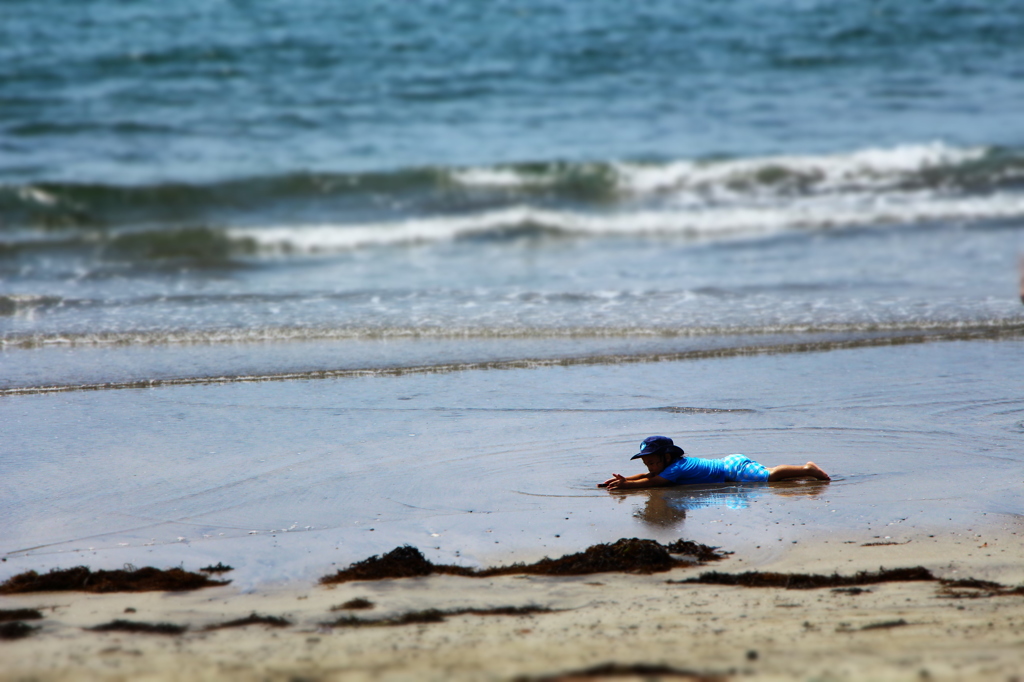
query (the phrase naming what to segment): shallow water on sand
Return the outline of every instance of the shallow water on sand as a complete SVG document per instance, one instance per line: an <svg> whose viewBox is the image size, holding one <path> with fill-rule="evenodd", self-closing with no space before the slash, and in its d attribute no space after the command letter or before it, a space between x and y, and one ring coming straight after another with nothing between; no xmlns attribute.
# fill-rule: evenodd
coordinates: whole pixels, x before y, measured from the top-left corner
<svg viewBox="0 0 1024 682"><path fill-rule="evenodd" d="M13 396L0 399L3 543L2 577L25 570L84 564L96 567L229 563L240 585L320 576L333 568L409 542L434 559L476 565L557 555L621 537L686 538L734 549L791 543L815 536L901 538L913 530L952 527L1024 513L1019 494L1024 406L1018 383L1024 369L1024 341L939 343L686 361L497 370ZM814 460L836 477L832 483L697 487L612 494L593 486L612 472L633 473L638 463L627 461L644 436L671 435L692 455L708 457L742 451L768 465Z"/></svg>

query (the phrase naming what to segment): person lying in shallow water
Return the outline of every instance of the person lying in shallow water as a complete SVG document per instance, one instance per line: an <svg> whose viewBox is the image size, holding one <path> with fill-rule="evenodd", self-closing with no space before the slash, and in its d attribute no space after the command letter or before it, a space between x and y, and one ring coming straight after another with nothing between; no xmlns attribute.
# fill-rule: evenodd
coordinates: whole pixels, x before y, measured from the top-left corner
<svg viewBox="0 0 1024 682"><path fill-rule="evenodd" d="M741 454L735 454L719 459L707 459L685 456L684 451L673 443L672 439L662 436L650 436L643 441L641 451L630 459L641 458L649 472L626 477L618 474L597 486L611 490L644 488L691 484L741 482L769 482L810 478L825 481L830 481L829 475L813 462L808 462L804 465L781 465L769 468Z"/></svg>

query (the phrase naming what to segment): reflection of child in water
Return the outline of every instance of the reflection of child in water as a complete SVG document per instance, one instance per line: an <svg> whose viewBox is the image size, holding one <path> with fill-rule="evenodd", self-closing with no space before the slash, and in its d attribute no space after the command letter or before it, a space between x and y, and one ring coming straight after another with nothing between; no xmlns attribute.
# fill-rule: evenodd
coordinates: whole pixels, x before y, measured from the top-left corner
<svg viewBox="0 0 1024 682"><path fill-rule="evenodd" d="M769 468L743 455L735 454L719 459L709 459L686 457L682 449L674 445L672 439L662 436L651 436L642 441L642 450L630 459L642 458L649 472L626 477L617 474L597 486L615 490L706 483L749 482L770 482L808 478L827 481L831 478L812 461L802 465L781 465Z"/></svg>
<svg viewBox="0 0 1024 682"><path fill-rule="evenodd" d="M749 508L751 502L761 496L802 497L815 498L825 493L825 486L820 485L768 486L723 483L719 484L650 488L643 491L641 496L631 495L619 501L643 501L634 510L633 516L650 525L663 528L671 527L686 520L689 511L717 508L726 508L732 510L741 510Z"/></svg>

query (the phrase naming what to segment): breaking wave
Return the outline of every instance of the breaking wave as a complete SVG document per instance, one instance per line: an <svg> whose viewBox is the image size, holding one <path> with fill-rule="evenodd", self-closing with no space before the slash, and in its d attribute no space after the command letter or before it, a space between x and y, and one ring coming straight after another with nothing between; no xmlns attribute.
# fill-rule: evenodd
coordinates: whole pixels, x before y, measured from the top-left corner
<svg viewBox="0 0 1024 682"><path fill-rule="evenodd" d="M432 168L356 174L294 174L197 185L179 183L135 187L47 183L0 187L0 256L35 249L100 245L102 257L135 260L170 259L217 262L260 251L313 254L364 247L454 240L633 235L652 235L710 239L793 230L824 230L854 226L901 225L939 221L989 221L1024 218L1024 154L1014 150L978 147L962 148L938 143L859 150L844 154L647 162L541 163L472 168Z"/></svg>
<svg viewBox="0 0 1024 682"><path fill-rule="evenodd" d="M62 303L63 299L57 296L22 294L11 294L9 295L0 295L0 316L9 316L37 310L43 308L56 306ZM0 341L0 346L2 346L3 341Z"/></svg>
<svg viewBox="0 0 1024 682"><path fill-rule="evenodd" d="M423 218L369 224L289 226L262 228L231 228L226 233L238 244L255 244L262 250L283 253L325 253L362 247L413 244L455 240L535 238L539 237L626 236L680 237L707 240L799 230L824 230L858 226L903 225L943 221L980 222L1024 217L1024 195L995 195L984 197L937 197L927 191L896 195L846 194L837 198L814 198L782 204L775 202L751 202L746 205L662 209L602 214L547 210L521 206L466 216Z"/></svg>
<svg viewBox="0 0 1024 682"><path fill-rule="evenodd" d="M871 148L844 154L820 155L798 155L737 159L684 160L666 163L626 163L566 165L512 166L456 171L454 177L467 185L511 187L561 187L574 178L604 179L603 185L626 195L644 195L658 193L692 194L703 199L714 196L799 194L896 189L935 189L996 187L1005 183L1024 180L1024 159L1004 151L981 147L959 148L936 142L924 145L903 145L890 148Z"/></svg>

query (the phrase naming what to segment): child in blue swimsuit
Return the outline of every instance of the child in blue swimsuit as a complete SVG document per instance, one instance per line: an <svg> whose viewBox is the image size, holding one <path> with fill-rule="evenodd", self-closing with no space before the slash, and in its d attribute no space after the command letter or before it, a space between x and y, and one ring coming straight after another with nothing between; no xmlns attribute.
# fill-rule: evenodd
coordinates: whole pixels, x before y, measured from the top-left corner
<svg viewBox="0 0 1024 682"><path fill-rule="evenodd" d="M807 478L829 481L830 477L816 463L808 462L804 465L781 465L769 468L743 455L735 454L719 459L709 459L686 457L684 451L673 443L672 439L662 436L650 436L643 441L641 451L630 459L642 458L649 472L626 477L617 474L598 486L613 490L707 483L750 482L769 482Z"/></svg>

